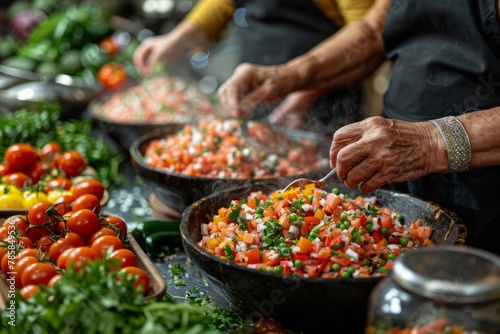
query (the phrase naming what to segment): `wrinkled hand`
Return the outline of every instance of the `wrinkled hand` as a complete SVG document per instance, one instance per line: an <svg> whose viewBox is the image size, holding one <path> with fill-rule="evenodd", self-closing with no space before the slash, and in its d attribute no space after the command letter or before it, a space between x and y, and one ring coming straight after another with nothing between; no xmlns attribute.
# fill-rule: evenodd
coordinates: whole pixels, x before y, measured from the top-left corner
<svg viewBox="0 0 500 334"><path fill-rule="evenodd" d="M311 109L314 102L317 97L317 93L310 91L299 91L288 95L273 111L269 116L272 121L289 129L294 129L299 128L306 122L308 114Z"/></svg>
<svg viewBox="0 0 500 334"><path fill-rule="evenodd" d="M178 58L176 43L175 39L168 34L164 35L161 35L148 38L143 41L134 52L133 59L134 64L140 74L145 75L150 75L152 72L155 65L161 62L165 63L171 62L175 62Z"/></svg>
<svg viewBox="0 0 500 334"><path fill-rule="evenodd" d="M290 93L296 90L299 80L294 80L295 73L290 67L280 66L262 66L245 63L238 66L231 77L220 87L218 93L220 101L224 109L231 111L233 117L240 118L248 118L254 109L260 104L277 102Z"/></svg>
<svg viewBox="0 0 500 334"><path fill-rule="evenodd" d="M368 193L391 182L399 182L417 179L431 173L442 173L446 171L447 165L447 158L442 139L433 125L429 122L422 122L414 123L396 120L385 119L381 117L371 117L362 121L344 126L335 133L330 150L330 164L337 167L337 174L347 187L354 187L358 186L361 192Z"/></svg>

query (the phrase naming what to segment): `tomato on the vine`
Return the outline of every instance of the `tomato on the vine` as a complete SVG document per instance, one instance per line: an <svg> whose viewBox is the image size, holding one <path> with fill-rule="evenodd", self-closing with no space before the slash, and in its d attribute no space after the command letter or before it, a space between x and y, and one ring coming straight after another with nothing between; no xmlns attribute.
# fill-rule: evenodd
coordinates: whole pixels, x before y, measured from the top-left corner
<svg viewBox="0 0 500 334"><path fill-rule="evenodd" d="M63 190L70 190L72 186L72 184L71 180L65 177L60 176L55 178L50 179L47 183L47 187L46 192L48 192L51 190L58 190L56 189Z"/></svg>
<svg viewBox="0 0 500 334"><path fill-rule="evenodd" d="M132 266L136 266L137 262L137 259L135 254L131 250L124 248L123 249L119 249L115 250L110 254L108 258L117 260L118 265L122 268Z"/></svg>
<svg viewBox="0 0 500 334"><path fill-rule="evenodd" d="M105 235L108 235L116 237L117 235L117 233L112 229L104 227L95 232L89 239L88 242L90 245L98 238Z"/></svg>
<svg viewBox="0 0 500 334"><path fill-rule="evenodd" d="M88 209L82 209L75 212L67 219L67 225L69 229L73 232L77 234L83 239L87 239L99 229L99 220L97 215L92 211Z"/></svg>
<svg viewBox="0 0 500 334"><path fill-rule="evenodd" d="M56 155L62 152L62 148L60 144L57 142L52 141L46 144L40 149L40 153L39 154L42 160L48 160L53 159L57 156Z"/></svg>
<svg viewBox="0 0 500 334"><path fill-rule="evenodd" d="M103 196L104 196L105 188L103 184L97 180L93 179L91 180L86 180L78 183L74 186L73 191L73 196L76 198L84 194L92 194L96 196L99 200L102 200Z"/></svg>
<svg viewBox="0 0 500 334"><path fill-rule="evenodd" d="M39 262L37 258L33 256L25 256L16 261L15 262L14 269L15 270L11 271L16 273L15 278L15 284L18 288L23 286L22 281L22 275L24 271L29 265L34 264Z"/></svg>
<svg viewBox="0 0 500 334"><path fill-rule="evenodd" d="M57 274L51 278L47 284L47 287L51 287L59 283L62 277L62 274L59 273Z"/></svg>
<svg viewBox="0 0 500 334"><path fill-rule="evenodd" d="M35 184L39 182L42 178L42 177L46 175L46 170L49 169L49 168L46 163L38 161L37 160L28 170L28 175L30 179L32 184Z"/></svg>
<svg viewBox="0 0 500 334"><path fill-rule="evenodd" d="M12 170L13 171L21 171L24 169L29 167L39 160L39 157L35 149L32 145L25 143L21 143L15 144L9 146L5 152L4 155L5 160Z"/></svg>
<svg viewBox="0 0 500 334"><path fill-rule="evenodd" d="M29 285L21 288L20 291L21 296L27 300L28 300L34 297L35 295L39 290L39 286L37 285Z"/></svg>
<svg viewBox="0 0 500 334"><path fill-rule="evenodd" d="M21 282L22 286L35 285L41 285L39 284L47 285L50 280L53 276L57 275L57 270L52 264L40 262L36 263L30 265L26 267L21 275Z"/></svg>
<svg viewBox="0 0 500 334"><path fill-rule="evenodd" d="M107 89L112 89L116 88L120 86L126 82L128 77L125 69L122 65L117 62L112 61L100 67L97 73L97 77L100 83Z"/></svg>
<svg viewBox="0 0 500 334"><path fill-rule="evenodd" d="M13 172L3 177L3 181L5 184L9 184L14 185L19 188L23 187L25 186L28 179L28 175L26 173L22 172Z"/></svg>
<svg viewBox="0 0 500 334"><path fill-rule="evenodd" d="M85 246L85 244L81 237L77 234L73 232L68 232L65 237L57 239L50 247L48 251L50 257L55 264L60 256L65 250Z"/></svg>
<svg viewBox="0 0 500 334"><path fill-rule="evenodd" d="M146 293L149 287L149 278L147 274L143 269L133 266L129 266L121 269L120 272L122 272L126 273L126 276L128 280L133 279L135 280L133 286L136 290L140 288L144 295L144 293Z"/></svg>
<svg viewBox="0 0 500 334"><path fill-rule="evenodd" d="M127 234L127 226L125 221L121 218L117 216L111 215L110 215L103 218L105 219L101 221L101 227L110 227L115 230L119 232L119 237L122 238Z"/></svg>
<svg viewBox="0 0 500 334"><path fill-rule="evenodd" d="M100 201L95 195L91 194L83 194L78 197L74 200L72 208L75 212L80 210L83 209L88 209L98 214L101 213L101 209L102 209Z"/></svg>
<svg viewBox="0 0 500 334"><path fill-rule="evenodd" d="M78 247L71 250L68 254L64 265L66 269L73 265L76 272L78 271L90 261L94 261L99 259L99 255L94 249L87 247Z"/></svg>
<svg viewBox="0 0 500 334"><path fill-rule="evenodd" d="M66 176L71 177L77 176L84 170L86 166L86 162L83 156L78 152L74 150L70 150L63 153L56 159L56 163L58 167L64 172Z"/></svg>
<svg viewBox="0 0 500 334"><path fill-rule="evenodd" d="M102 258L107 250L111 248L114 250L122 249L124 247L123 243L118 237L109 235L105 235L98 238L91 244L91 248L95 250L99 255Z"/></svg>

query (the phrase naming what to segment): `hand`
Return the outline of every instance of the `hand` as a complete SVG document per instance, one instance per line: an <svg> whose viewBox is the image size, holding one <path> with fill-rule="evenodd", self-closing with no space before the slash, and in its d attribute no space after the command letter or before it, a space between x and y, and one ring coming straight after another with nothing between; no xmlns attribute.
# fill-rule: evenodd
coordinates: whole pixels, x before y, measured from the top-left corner
<svg viewBox="0 0 500 334"><path fill-rule="evenodd" d="M311 109L313 104L317 97L316 93L312 91L299 91L288 95L273 111L269 116L273 123L283 125L285 128L292 129L300 128L306 121L308 114Z"/></svg>
<svg viewBox="0 0 500 334"><path fill-rule="evenodd" d="M229 110L234 118L248 118L254 109L260 104L277 102L293 91L297 90L298 86L299 80L293 80L296 75L293 67L280 65L276 66L262 66L245 63L238 66L231 77L220 87L218 93L220 101L225 110Z"/></svg>
<svg viewBox="0 0 500 334"><path fill-rule="evenodd" d="M148 38L143 41L135 51L133 57L133 62L140 74L145 75L150 75L156 64L163 63L166 65L176 62L180 56L180 52L178 50L181 48L177 45L177 41L176 37L170 34L166 34Z"/></svg>
<svg viewBox="0 0 500 334"><path fill-rule="evenodd" d="M330 150L330 164L337 167L337 174L347 187L353 187L358 186L361 192L368 193L391 182L399 182L417 179L431 173L444 173L447 168L447 157L442 137L431 122L420 122L414 123L397 120L385 119L381 117L371 117L362 121L344 126L335 133Z"/></svg>

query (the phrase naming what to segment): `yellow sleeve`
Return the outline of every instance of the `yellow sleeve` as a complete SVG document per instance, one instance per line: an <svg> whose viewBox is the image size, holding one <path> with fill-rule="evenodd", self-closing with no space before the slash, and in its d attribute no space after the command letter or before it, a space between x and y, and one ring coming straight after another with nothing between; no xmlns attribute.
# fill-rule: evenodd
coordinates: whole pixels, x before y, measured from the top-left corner
<svg viewBox="0 0 500 334"><path fill-rule="evenodd" d="M336 0L338 8L340 13L344 19L346 24L348 24L360 20L365 14L375 1L376 0Z"/></svg>
<svg viewBox="0 0 500 334"><path fill-rule="evenodd" d="M234 0L200 0L187 15L183 20L193 23L202 29L210 40L218 40L232 18L235 9Z"/></svg>

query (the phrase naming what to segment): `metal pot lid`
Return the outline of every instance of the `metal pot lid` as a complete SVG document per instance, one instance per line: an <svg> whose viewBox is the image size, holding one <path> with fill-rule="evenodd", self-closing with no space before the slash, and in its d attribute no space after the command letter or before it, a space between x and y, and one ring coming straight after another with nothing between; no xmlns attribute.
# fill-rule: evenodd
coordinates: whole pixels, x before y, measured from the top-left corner
<svg viewBox="0 0 500 334"><path fill-rule="evenodd" d="M500 257L492 253L471 247L449 246L424 247L410 251L397 259L393 268L392 277L400 286L417 295L447 303L476 303L500 300Z"/></svg>

